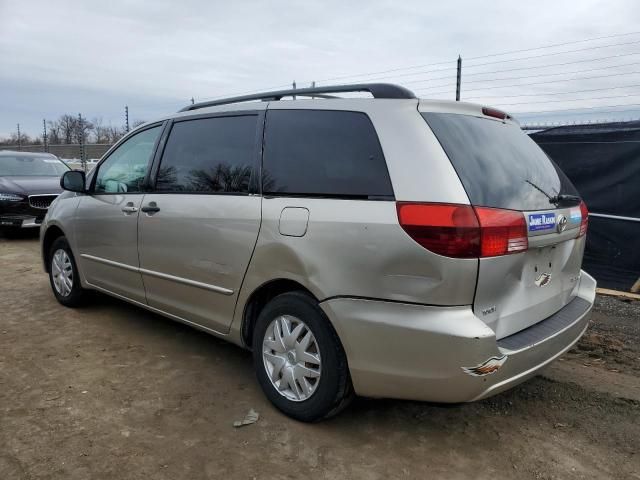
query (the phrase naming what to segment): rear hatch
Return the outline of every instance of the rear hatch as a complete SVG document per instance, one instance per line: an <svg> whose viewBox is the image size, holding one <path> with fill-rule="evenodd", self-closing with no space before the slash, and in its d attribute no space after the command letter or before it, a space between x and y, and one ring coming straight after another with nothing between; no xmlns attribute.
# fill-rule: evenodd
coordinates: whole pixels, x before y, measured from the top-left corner
<svg viewBox="0 0 640 480"><path fill-rule="evenodd" d="M511 335L548 317L564 307L573 297L579 278L584 248L584 228L582 217L586 217L586 211L575 188L564 174L530 138L513 122L507 117L500 119L501 112L478 108L477 114L421 112L450 159L474 207L487 207L521 212L526 221L528 249L512 254L480 258L474 308L475 314L494 330L498 339Z"/></svg>

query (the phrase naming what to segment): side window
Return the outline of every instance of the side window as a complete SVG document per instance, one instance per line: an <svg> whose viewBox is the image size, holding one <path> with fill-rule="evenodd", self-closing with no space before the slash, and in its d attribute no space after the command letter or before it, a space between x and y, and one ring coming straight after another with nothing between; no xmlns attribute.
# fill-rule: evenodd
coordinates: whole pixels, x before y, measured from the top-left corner
<svg viewBox="0 0 640 480"><path fill-rule="evenodd" d="M258 115L243 115L197 119L178 122L174 124L167 141L157 176L156 190L167 192L218 193L248 193L251 178L256 162L256 132Z"/></svg>
<svg viewBox="0 0 640 480"><path fill-rule="evenodd" d="M101 164L97 173L94 193L132 193L141 192L144 178L150 161L154 151L154 147L161 130L161 125L143 131L131 137L122 144Z"/></svg>
<svg viewBox="0 0 640 480"><path fill-rule="evenodd" d="M372 123L366 114L346 111L298 110L272 110L267 113L263 167L263 192L297 195L308 195L362 198L375 197L393 197L393 191L382 150Z"/></svg>

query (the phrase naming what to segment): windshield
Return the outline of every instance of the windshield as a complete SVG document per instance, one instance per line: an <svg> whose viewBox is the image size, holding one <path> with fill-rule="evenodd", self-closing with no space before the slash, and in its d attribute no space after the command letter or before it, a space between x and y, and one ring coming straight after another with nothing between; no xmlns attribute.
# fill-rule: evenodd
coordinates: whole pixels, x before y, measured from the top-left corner
<svg viewBox="0 0 640 480"><path fill-rule="evenodd" d="M2 155L0 158L0 176L60 176L69 169L64 163L54 157L28 156L8 156Z"/></svg>
<svg viewBox="0 0 640 480"><path fill-rule="evenodd" d="M576 189L565 175L534 142L516 125L468 115L441 113L421 113L440 142L462 182L472 204L476 205L524 211L531 210L547 210L579 203Z"/></svg>

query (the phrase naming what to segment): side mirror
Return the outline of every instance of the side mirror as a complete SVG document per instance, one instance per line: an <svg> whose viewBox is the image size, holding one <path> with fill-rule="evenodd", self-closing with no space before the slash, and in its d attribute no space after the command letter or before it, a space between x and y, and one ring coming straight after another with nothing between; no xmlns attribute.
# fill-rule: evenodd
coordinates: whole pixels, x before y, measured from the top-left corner
<svg viewBox="0 0 640 480"><path fill-rule="evenodd" d="M85 172L77 170L72 170L64 173L60 180L60 186L65 190L81 193L86 193L85 178Z"/></svg>

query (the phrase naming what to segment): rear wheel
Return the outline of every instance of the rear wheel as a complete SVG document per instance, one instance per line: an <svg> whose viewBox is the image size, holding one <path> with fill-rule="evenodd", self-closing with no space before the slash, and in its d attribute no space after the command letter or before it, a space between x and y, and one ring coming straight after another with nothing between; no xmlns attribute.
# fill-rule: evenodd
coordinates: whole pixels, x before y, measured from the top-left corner
<svg viewBox="0 0 640 480"><path fill-rule="evenodd" d="M55 296L59 303L68 307L75 307L81 305L86 296L87 291L81 287L77 268L74 257L66 237L59 237L53 243L49 252L49 276L52 289Z"/></svg>
<svg viewBox="0 0 640 480"><path fill-rule="evenodd" d="M267 304L258 317L253 338L253 348L254 364L259 382L265 394L276 407L286 414L298 420L310 422L330 417L338 413L347 405L353 394L346 357L338 336L315 300L302 292L292 292L277 296Z"/></svg>

